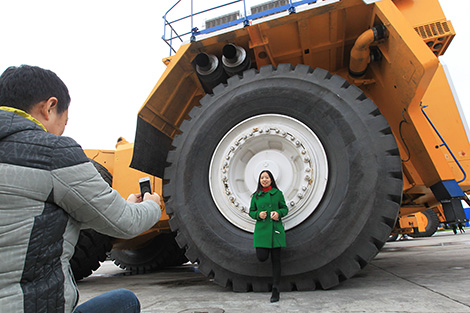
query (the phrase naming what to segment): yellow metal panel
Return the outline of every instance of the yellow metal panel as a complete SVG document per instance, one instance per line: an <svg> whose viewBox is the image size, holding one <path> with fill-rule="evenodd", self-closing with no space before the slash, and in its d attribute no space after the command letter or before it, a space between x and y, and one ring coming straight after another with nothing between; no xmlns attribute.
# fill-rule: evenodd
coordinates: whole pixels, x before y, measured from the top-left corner
<svg viewBox="0 0 470 313"><path fill-rule="evenodd" d="M320 67L333 71L344 66L348 61L346 49L354 43L354 39L367 25L373 6L366 6L362 0L343 0L336 3L305 11L250 26L230 32L211 37L182 46L174 56L163 60L168 67L140 110L139 116L172 139L178 132L178 128L189 112L199 101L204 94L202 87L199 82L192 61L199 52L204 52L220 56L222 48L226 43L232 43L244 47L252 57L252 62L258 67L269 64L289 63L295 65L304 63L316 67Z"/></svg>
<svg viewBox="0 0 470 313"><path fill-rule="evenodd" d="M377 83L364 87L365 92L373 99L387 119L401 148L400 152L403 157L407 156L407 152L404 148L403 140L409 148L411 165L409 171L412 176L410 180L415 183L420 179L412 177L417 173L427 187L442 180L454 179L454 176L442 152L435 149L436 141L434 133L421 111L420 103L438 67L438 59L424 43L392 1L388 0L383 0L376 3L374 23L383 23L387 28L389 34L387 39L378 45L385 58L379 63L370 65L370 71L369 75L375 79ZM406 123L402 125L403 141L399 134L399 124L405 117Z"/></svg>
<svg viewBox="0 0 470 313"><path fill-rule="evenodd" d="M152 189L160 195L162 194L162 181L161 179L136 170L129 167L133 152L133 143L122 143L118 144L115 151L109 150L102 150L90 149L84 150L87 157L97 162L106 168L113 177L113 189L117 190L122 197L126 199L131 193L140 193L140 187L138 183L139 179L145 177L150 177L151 181ZM169 220L169 217L164 210L160 221L165 221Z"/></svg>
<svg viewBox="0 0 470 313"><path fill-rule="evenodd" d="M161 179L147 174L129 167L132 158L133 150L133 143L129 143L118 146L115 152L115 159L114 163L115 165L113 179L113 188L119 192L122 197L126 199L131 194L140 193L140 187L138 182L140 178L146 177L150 178L153 191L162 196L162 181ZM163 210L160 222L169 220L169 216Z"/></svg>
<svg viewBox="0 0 470 313"><path fill-rule="evenodd" d="M277 65L281 63L306 64L314 68L320 67L342 76L359 85L363 90L378 106L388 121L397 140L404 164L406 180L404 187L409 197L407 201L421 204L435 201L428 187L441 180L460 179L459 172L442 148L434 148L440 143L421 111L420 101L427 103L433 120L442 113L433 113L437 101L443 103L443 109L453 107L446 114L455 111L455 105L449 93L447 80L441 76L436 51L426 45L427 39L423 39L414 28L438 22L447 23L448 31L445 35L445 44L437 53L441 54L454 35L450 21L446 21L437 0L382 0L368 6L361 0L343 0L335 3L303 11L263 22L253 21L254 25L210 37L182 46L176 55L166 60L167 68L140 111L139 116L171 138L175 136L181 123L204 94L197 77L192 62L200 51L220 56L222 48L226 43L233 43L246 49L252 60L253 66L258 68L268 64ZM383 60L369 65L368 72L363 80L353 80L346 75L350 57L350 51L355 41L364 31L377 24L384 24L388 31L388 37L377 44L383 55ZM454 135L448 144L455 148L460 160L469 168L467 147ZM460 121L454 122L459 115L454 112L448 119L437 122L439 128L453 130L447 123L455 124L461 128ZM402 136L398 132L401 123Z"/></svg>
<svg viewBox="0 0 470 313"><path fill-rule="evenodd" d="M167 62L167 68L142 107L139 112L139 116L147 122L160 130L169 137L173 138L178 131L178 128L192 107L198 103L203 94L203 91L191 63L193 56L191 53L186 53L192 44L186 44L181 47L176 55Z"/></svg>
<svg viewBox="0 0 470 313"><path fill-rule="evenodd" d="M421 232L425 232L426 230L427 224L428 226L429 221L427 217L427 216L420 212L419 212L415 214L418 224L418 231Z"/></svg>
<svg viewBox="0 0 470 313"><path fill-rule="evenodd" d="M157 179L147 174L129 167L133 152L133 144L127 144L120 146L118 146L115 152L114 171L113 180L113 188L117 190L121 195L122 197L127 198L131 193L140 193L140 187L138 182L140 178L147 177L151 178L152 187L155 192L161 193L161 179Z"/></svg>
<svg viewBox="0 0 470 313"><path fill-rule="evenodd" d="M455 33L451 22L446 19L440 5L438 0L395 0L394 3L418 34L421 36L433 53L438 56L443 54L449 45L455 35Z"/></svg>
<svg viewBox="0 0 470 313"><path fill-rule="evenodd" d="M411 26L419 25L429 23L430 21L434 21L438 20L445 19L445 17L438 0L394 0L393 2L397 8L401 11L404 17L410 22ZM442 0L447 1L449 0Z"/></svg>
<svg viewBox="0 0 470 313"><path fill-rule="evenodd" d="M412 232L412 229L409 228L417 227L418 226L418 222L415 215L404 215L406 216L401 216L399 220L400 228L404 229L408 229L408 232Z"/></svg>
<svg viewBox="0 0 470 313"><path fill-rule="evenodd" d="M88 158L93 160L97 162L103 166L109 171L111 175L113 175L114 169L114 155L115 151L109 150L85 149L84 151Z"/></svg>
<svg viewBox="0 0 470 313"><path fill-rule="evenodd" d="M429 106L424 109L426 113L453 153L466 172L470 175L470 145L465 130L446 76L443 67L440 65L423 99L423 104ZM435 149L441 151L452 169L453 175L457 181L463 179L463 174L449 152L444 146L439 146L442 142L435 133L434 137L436 144ZM461 187L465 190L470 190L470 176L465 181L461 183Z"/></svg>

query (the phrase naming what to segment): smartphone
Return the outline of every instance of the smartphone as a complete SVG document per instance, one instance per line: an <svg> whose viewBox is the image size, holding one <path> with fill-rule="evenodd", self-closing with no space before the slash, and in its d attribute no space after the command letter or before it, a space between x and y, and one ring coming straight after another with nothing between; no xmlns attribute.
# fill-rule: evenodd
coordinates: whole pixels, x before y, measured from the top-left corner
<svg viewBox="0 0 470 313"><path fill-rule="evenodd" d="M144 194L148 192L148 193L153 194L152 191L151 187L150 178L149 177L146 177L139 179L139 182L142 199L143 201L144 195Z"/></svg>

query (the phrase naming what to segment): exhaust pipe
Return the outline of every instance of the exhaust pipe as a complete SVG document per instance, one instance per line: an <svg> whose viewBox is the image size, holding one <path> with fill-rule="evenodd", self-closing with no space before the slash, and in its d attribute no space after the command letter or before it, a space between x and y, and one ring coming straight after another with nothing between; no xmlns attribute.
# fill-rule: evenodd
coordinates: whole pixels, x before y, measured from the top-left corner
<svg viewBox="0 0 470 313"><path fill-rule="evenodd" d="M222 52L223 56L222 57L222 61L223 67L225 71L229 77L239 74L251 67L251 59L247 55L246 51L241 47L229 43L224 46Z"/></svg>
<svg viewBox="0 0 470 313"><path fill-rule="evenodd" d="M204 53L200 53L195 57L196 68L196 72L201 82L206 93L212 93L212 89L216 86L221 83L226 82L227 76L224 70L216 56Z"/></svg>
<svg viewBox="0 0 470 313"><path fill-rule="evenodd" d="M354 45L351 51L350 56L349 74L353 77L359 77L363 76L366 72L368 64L372 61L379 59L380 57L377 50L373 50L371 53L370 45L375 42L379 40L384 38L386 34L386 29L384 25L379 25L368 30L359 36Z"/></svg>

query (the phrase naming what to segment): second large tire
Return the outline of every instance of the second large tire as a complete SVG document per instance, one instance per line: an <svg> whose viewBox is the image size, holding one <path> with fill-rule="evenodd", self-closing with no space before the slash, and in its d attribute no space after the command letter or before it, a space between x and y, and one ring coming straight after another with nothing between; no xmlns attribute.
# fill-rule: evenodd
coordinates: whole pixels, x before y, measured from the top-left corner
<svg viewBox="0 0 470 313"><path fill-rule="evenodd" d="M110 257L118 267L129 270L134 273L145 273L155 271L165 267L178 266L188 261L184 254L184 250L179 248L175 240L175 233L162 233L154 238L154 239L143 247L138 249L126 250L111 250Z"/></svg>
<svg viewBox="0 0 470 313"><path fill-rule="evenodd" d="M311 290L317 288L330 288L351 277L370 262L384 244L394 226L401 202L402 186L401 162L396 143L389 126L375 104L358 89L339 76L333 75L324 70L301 65L294 67L284 64L276 68L269 66L246 71L243 75L230 78L227 84L218 86L201 100L201 106L195 107L180 128L181 132L172 143L175 149L169 152L165 174L168 184L164 186L164 196L168 198L166 209L171 216L170 225L178 234L176 238L181 247L185 247L188 259L199 264L200 271L222 286L227 286L236 291L268 291L271 287L271 265L258 262L253 245L253 224L246 215L249 204L249 195L253 192L260 169L267 168L275 172L275 177L286 198L290 211L284 221L287 231L287 247L282 249L282 290Z"/></svg>
<svg viewBox="0 0 470 313"><path fill-rule="evenodd" d="M408 235L414 238L425 237L431 237L437 230L440 223L439 219L435 211L431 208L419 213L423 214L427 221L427 223L425 227L425 231L423 232L412 233Z"/></svg>
<svg viewBox="0 0 470 313"><path fill-rule="evenodd" d="M100 266L102 262L106 260L107 254L112 248L112 244L113 238L109 236L101 234L91 229L85 229L80 231L78 241L75 247L74 255L72 257L70 261L72 271L76 281L80 280L91 275L93 271L97 270ZM90 158L90 161L95 167L103 179L107 182L110 187L112 187L112 175L104 166Z"/></svg>

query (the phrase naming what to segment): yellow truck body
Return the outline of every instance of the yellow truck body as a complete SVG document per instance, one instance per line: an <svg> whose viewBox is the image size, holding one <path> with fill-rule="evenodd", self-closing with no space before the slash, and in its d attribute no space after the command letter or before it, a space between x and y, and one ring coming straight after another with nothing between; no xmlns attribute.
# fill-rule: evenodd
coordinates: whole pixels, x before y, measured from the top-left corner
<svg viewBox="0 0 470 313"><path fill-rule="evenodd" d="M438 57L444 54L456 33L436 0L405 0L271 1L249 8L246 1L240 0L217 7L243 6L244 10L223 16L219 24L208 24L201 31L192 24L190 30L178 31L177 23L212 11L189 12L186 18L169 19L171 9L165 16L165 39L176 53L163 59L167 68L139 111L131 166L139 171L127 170L132 149L117 149L113 160L103 161L114 176L113 186L124 194L137 191L137 177L153 175L156 191L162 187L167 213L163 218L176 234L176 240L190 261L198 263L201 272L214 278L214 282L237 291L265 291L271 289L270 272L256 261L252 240L254 222L246 216L260 169L271 170L281 186L290 210L283 222L286 228L288 245L283 250L282 290L306 290L332 287L354 275L376 255L395 226L414 226L408 215L442 205L447 223L458 223L466 220L460 203L470 188L468 176L470 147L463 118L452 91L450 80ZM185 41L176 51L172 43L179 40Z"/></svg>

